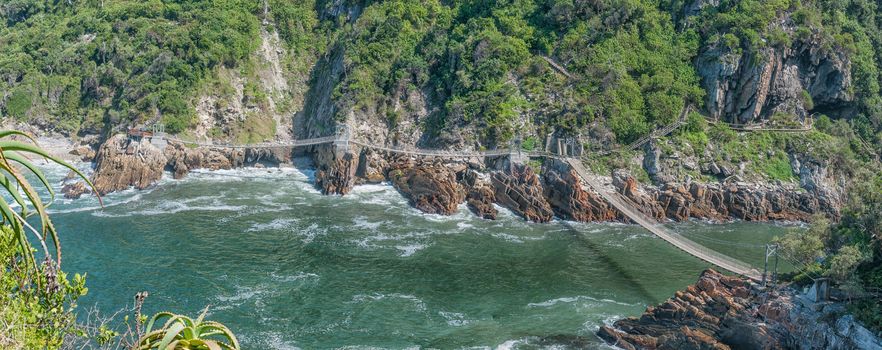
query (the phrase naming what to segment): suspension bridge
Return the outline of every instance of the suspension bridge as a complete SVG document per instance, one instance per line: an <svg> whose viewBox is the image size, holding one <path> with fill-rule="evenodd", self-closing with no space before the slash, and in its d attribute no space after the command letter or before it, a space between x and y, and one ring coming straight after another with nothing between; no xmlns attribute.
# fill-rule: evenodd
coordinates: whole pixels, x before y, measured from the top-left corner
<svg viewBox="0 0 882 350"><path fill-rule="evenodd" d="M707 248L681 235L674 233L654 219L644 214L630 204L628 199L613 191L607 191L582 164L583 158L552 153L547 151L525 151L515 148L496 150L448 151L429 149L396 147L384 146L351 138L347 130L336 135L283 142L269 142L241 145L235 145L190 141L172 137L160 132L153 135L150 141L164 146L169 142L177 142L188 146L220 149L229 148L237 149L260 148L292 148L331 144L338 146L356 145L365 148L395 154L429 157L458 158L482 158L508 156L527 158L555 158L567 162L588 187L591 191L598 193L602 198L635 223L641 226L668 243L687 253L713 265L757 281L761 280L763 275L750 265L719 252ZM652 133L648 136L628 145L623 149L634 149L654 138L666 135L682 124L688 112L688 106L682 112L677 121Z"/></svg>

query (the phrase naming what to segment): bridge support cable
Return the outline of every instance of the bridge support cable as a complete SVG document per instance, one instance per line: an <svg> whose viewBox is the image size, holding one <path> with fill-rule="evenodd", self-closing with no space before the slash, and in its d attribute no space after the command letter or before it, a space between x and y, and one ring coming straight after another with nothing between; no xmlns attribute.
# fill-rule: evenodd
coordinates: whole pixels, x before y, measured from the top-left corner
<svg viewBox="0 0 882 350"><path fill-rule="evenodd" d="M742 275L757 281L762 279L761 273L748 264L707 248L684 237L670 232L662 225L653 219L640 212L617 195L613 195L606 190L590 176L588 172L577 159L568 159L567 161L580 177L596 192L608 202L630 219L662 239L680 249L704 261L737 274Z"/></svg>

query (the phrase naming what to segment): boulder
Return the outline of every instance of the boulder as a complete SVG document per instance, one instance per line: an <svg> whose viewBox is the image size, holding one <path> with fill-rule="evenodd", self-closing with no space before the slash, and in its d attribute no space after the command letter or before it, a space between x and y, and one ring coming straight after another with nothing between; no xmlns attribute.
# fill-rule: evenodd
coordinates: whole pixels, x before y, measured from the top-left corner
<svg viewBox="0 0 882 350"><path fill-rule="evenodd" d="M467 196L467 203L470 210L481 218L495 220L498 214L498 210L494 207L495 197L495 192L493 186L491 185L489 177L474 170L474 168L470 163L469 168L464 175L464 184L469 188Z"/></svg>
<svg viewBox="0 0 882 350"><path fill-rule="evenodd" d="M553 212L551 207L544 197L544 190L538 176L528 165L516 163L507 163L504 169L492 171L491 180L495 195L496 202L528 220L536 222L549 222L553 217Z"/></svg>
<svg viewBox="0 0 882 350"><path fill-rule="evenodd" d="M77 182L65 184L60 191L63 193L64 198L72 199L76 199L80 198L84 194L89 194L93 192L89 189L85 183L81 181L77 181Z"/></svg>
<svg viewBox="0 0 882 350"><path fill-rule="evenodd" d="M598 195L583 188L579 175L565 162L558 159L549 158L544 164L542 170L542 185L545 197L555 214L563 219L583 222L602 221L611 221L623 218L620 213Z"/></svg>
<svg viewBox="0 0 882 350"><path fill-rule="evenodd" d="M448 215L452 215L457 211L458 205L465 200L466 192L462 185L458 183L456 174L453 170L442 164L424 164L420 166L416 166L400 168L393 168L388 175L396 189L405 196L414 207L426 213Z"/></svg>
<svg viewBox="0 0 882 350"><path fill-rule="evenodd" d="M130 139L125 135L115 135L107 140L99 149L96 158L95 171L91 179L95 190L102 195L115 191L123 190L132 187L143 189L152 185L162 177L162 173L166 163L166 158L160 150L152 145L146 140L139 141Z"/></svg>

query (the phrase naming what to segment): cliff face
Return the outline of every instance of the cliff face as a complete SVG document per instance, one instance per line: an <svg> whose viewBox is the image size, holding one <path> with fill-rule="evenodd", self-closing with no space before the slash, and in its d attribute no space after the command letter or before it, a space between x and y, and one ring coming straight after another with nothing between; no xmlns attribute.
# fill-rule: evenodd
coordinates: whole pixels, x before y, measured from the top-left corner
<svg viewBox="0 0 882 350"><path fill-rule="evenodd" d="M705 105L707 114L714 119L737 124L755 123L768 120L776 113L793 115L804 121L813 111L846 117L855 111L851 105L854 97L851 91L851 62L844 52L822 47L820 33L814 32L810 37L797 39L789 46L777 46L767 47L754 52L745 52L741 48L729 48L722 41L712 42L702 48L695 60L695 66L702 80L702 87L706 90ZM791 19L787 17L772 25L792 36L795 29Z"/></svg>
<svg viewBox="0 0 882 350"><path fill-rule="evenodd" d="M842 307L835 305L812 305L790 290L763 290L748 280L726 276L712 270L706 270L695 285L689 286L658 306L650 306L640 318L628 318L616 321L613 326L603 326L596 334L609 343L624 349L719 349L870 349L882 347L882 342L848 316L841 316ZM814 306L822 307L818 312Z"/></svg>

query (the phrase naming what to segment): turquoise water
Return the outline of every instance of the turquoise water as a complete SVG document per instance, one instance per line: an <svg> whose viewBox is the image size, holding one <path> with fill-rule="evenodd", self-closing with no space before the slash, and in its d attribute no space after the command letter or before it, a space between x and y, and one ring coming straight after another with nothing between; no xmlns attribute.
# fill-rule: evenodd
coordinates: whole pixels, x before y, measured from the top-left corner
<svg viewBox="0 0 882 350"><path fill-rule="evenodd" d="M586 224L574 223L528 224L505 210L496 222L476 218L464 208L451 217L420 214L388 185L358 186L350 196L322 196L312 187L310 171L246 169L192 175L183 181L165 180L149 191L127 191L108 196L103 210L93 198L55 203L52 212L62 238L66 272L88 272L89 294L80 301L81 308L97 307L109 313L128 305L136 292L149 291L145 312L167 310L194 315L210 304L209 318L225 323L238 334L245 349L416 348L604 348L593 332L601 325L626 316L639 315L647 305L658 303L693 281L706 265L634 226L618 224ZM763 250L743 245L763 243L788 228L769 224L738 223L722 224L687 223L672 225L695 240L761 266ZM65 173L54 168L53 176L60 179Z"/></svg>

